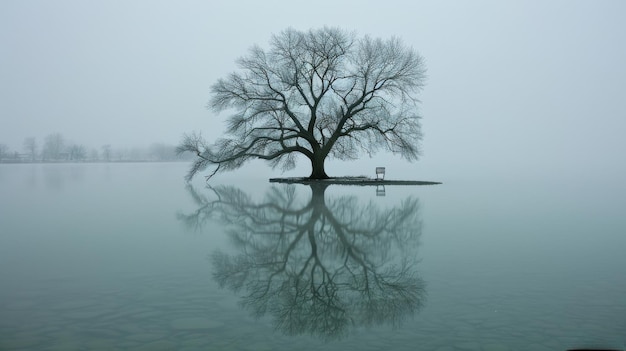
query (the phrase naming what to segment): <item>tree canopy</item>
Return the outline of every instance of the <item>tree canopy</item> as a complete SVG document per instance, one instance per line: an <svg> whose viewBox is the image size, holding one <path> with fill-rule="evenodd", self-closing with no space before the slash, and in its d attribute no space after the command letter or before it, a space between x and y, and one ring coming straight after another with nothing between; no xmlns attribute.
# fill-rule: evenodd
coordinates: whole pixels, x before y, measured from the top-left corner
<svg viewBox="0 0 626 351"><path fill-rule="evenodd" d="M362 152L370 155L382 149L399 155L409 161L417 160L420 153L421 130L419 120L417 95L423 86L425 78L425 70L422 57L398 38L383 39L361 36L336 28L325 28L306 31L287 29L272 37L268 49L254 45L247 54L236 61L239 69L212 85L209 107L216 112L230 111L225 136L209 145L198 132L185 135L178 148L179 152L192 152L198 155L187 176L188 181L198 172L210 166L216 166L215 171L237 169L250 159L268 160L272 166L287 170L295 167L297 156L302 155L311 162L311 178L328 178L323 164L328 157L344 160L356 159Z"/></svg>

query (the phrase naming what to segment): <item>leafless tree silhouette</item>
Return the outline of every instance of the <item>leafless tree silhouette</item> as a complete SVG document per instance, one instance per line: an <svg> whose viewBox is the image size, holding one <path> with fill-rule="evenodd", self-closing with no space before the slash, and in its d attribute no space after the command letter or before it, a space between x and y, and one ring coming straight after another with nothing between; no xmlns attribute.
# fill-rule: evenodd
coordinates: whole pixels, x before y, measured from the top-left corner
<svg viewBox="0 0 626 351"><path fill-rule="evenodd" d="M237 61L240 70L212 85L209 106L218 112L226 110L235 111L228 119L227 136L209 145L198 132L186 135L178 148L179 152L192 152L198 156L187 176L188 181L198 172L212 165L216 166L215 171L237 169L250 159L270 160L271 165L289 169L295 167L296 155L304 155L311 163L311 178L328 178L323 165L328 156L344 160L355 159L363 152L370 154L382 149L398 154L410 161L416 160L420 154L419 143L421 137L417 94L424 85L425 71L423 60L419 54L396 38L386 40L363 37L335 28L323 28L316 30L302 31L288 29L272 37L268 51L253 45L248 54Z"/></svg>
<svg viewBox="0 0 626 351"><path fill-rule="evenodd" d="M407 198L398 206L382 210L374 204L359 205L357 198L348 196L330 200L324 199L327 185L313 184L311 198L303 204L293 185L273 186L262 202L256 202L240 190L230 187L211 188L213 196L208 197L189 187L190 193L199 206L193 213L178 215L190 227L197 228L209 220L218 220L226 224L229 229L228 234L240 254L230 255L217 250L211 256L215 271L213 276L220 286L241 294L241 304L256 316L271 315L276 328L291 335L307 333L327 338L338 338L348 333L350 326L369 326L386 323L398 324L421 308L425 295L425 285L416 272L417 257L416 251L421 233L421 223L419 217L419 201L415 198Z"/></svg>

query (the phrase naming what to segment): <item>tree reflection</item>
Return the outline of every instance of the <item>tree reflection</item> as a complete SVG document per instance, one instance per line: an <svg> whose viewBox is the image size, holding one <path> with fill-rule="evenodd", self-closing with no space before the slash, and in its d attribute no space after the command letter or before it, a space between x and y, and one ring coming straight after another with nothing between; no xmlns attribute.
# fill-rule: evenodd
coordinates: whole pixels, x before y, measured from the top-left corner
<svg viewBox="0 0 626 351"><path fill-rule="evenodd" d="M232 187L210 188L214 196L207 197L189 186L189 192L199 207L194 213L179 216L188 226L196 228L208 220L218 220L226 224L237 253L214 252L211 257L215 269L214 278L219 284L241 295L241 304L256 316L271 315L276 328L290 335L308 333L326 338L338 338L347 333L350 326L370 326L388 323L395 326L421 308L425 294L425 285L416 272L416 251L421 233L418 198L409 197L393 208L382 209L373 203L362 205L355 196L345 196L334 199L325 199L327 185L315 184L311 186L311 197L305 202L300 201L294 185L272 187L259 203L240 190Z"/></svg>

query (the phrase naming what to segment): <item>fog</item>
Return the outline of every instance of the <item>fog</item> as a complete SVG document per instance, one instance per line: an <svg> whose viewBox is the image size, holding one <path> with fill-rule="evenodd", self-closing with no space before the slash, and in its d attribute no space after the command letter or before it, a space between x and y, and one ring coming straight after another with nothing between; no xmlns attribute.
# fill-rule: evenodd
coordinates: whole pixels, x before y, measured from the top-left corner
<svg viewBox="0 0 626 351"><path fill-rule="evenodd" d="M321 1L295 4L289 1L144 1L0 1L0 143L22 153L24 138L37 137L40 146L45 135L58 132L77 143L98 148L108 143L114 147L130 147L158 142L177 144L185 132L200 130L209 141L221 135L225 115L217 115L206 108L211 84L236 69L235 60L254 44L266 45L271 35L291 26L300 30L325 26L335 26L376 37L398 36L426 59L428 80L422 94L423 157L411 165L385 154L348 163L330 162L327 168L330 175L373 173L373 166L386 165L389 177L447 181L454 177L481 177L486 174L502 177L537 177L597 179L609 177L616 179L625 175L626 88L625 3L621 1L423 1ZM259 162L243 167L242 172L279 175ZM305 161L288 174L307 175L310 167Z"/></svg>

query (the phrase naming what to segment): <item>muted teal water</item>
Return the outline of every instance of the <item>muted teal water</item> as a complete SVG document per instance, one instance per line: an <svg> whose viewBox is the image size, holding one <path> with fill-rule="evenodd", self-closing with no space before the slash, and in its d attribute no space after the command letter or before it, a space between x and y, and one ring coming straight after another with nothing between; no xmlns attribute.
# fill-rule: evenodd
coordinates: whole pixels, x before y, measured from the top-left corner
<svg viewBox="0 0 626 351"><path fill-rule="evenodd" d="M384 196L377 196L375 188L330 186L322 192L307 187L275 185L242 173L216 179L208 190L201 180L188 189L182 179L187 165L174 163L94 164L0 165L0 350L357 350L564 350L577 347L625 348L626 336L626 189L616 181L603 183L496 179L444 179L444 185L421 187L386 187Z"/></svg>

